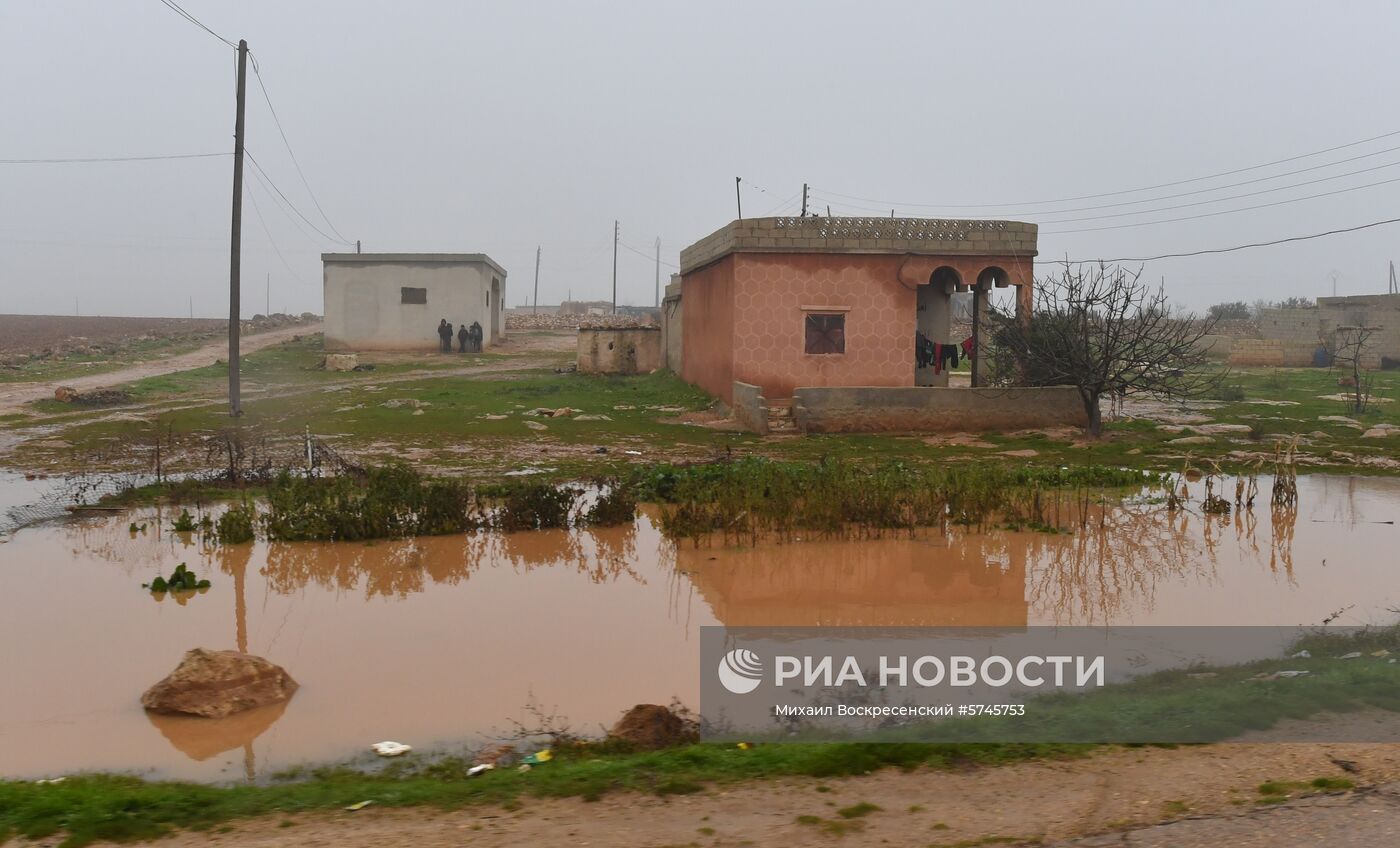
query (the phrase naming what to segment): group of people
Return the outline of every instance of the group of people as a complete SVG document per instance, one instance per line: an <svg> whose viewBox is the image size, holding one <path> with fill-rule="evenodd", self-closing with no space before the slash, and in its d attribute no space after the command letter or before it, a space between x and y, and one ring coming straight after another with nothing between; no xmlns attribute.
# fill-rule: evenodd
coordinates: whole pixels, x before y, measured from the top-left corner
<svg viewBox="0 0 1400 848"><path fill-rule="evenodd" d="M458 342L458 351L461 353L482 351L483 327L477 322L473 322L469 327L464 323L460 325L455 334ZM440 320L437 331L440 339L440 351L444 353L452 353L452 342L454 334L453 325L444 319Z"/></svg>

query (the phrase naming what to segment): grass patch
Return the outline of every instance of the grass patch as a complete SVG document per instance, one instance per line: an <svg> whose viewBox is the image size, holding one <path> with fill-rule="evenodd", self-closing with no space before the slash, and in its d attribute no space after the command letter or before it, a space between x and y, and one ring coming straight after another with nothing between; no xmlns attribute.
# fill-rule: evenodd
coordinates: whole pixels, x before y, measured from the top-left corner
<svg viewBox="0 0 1400 848"><path fill-rule="evenodd" d="M843 818L850 819L865 817L872 813L882 811L882 808L877 805L866 802L861 802L844 808L838 809L837 814Z"/></svg>
<svg viewBox="0 0 1400 848"><path fill-rule="evenodd" d="M1003 764L1044 757L1080 756L1091 750L1087 746L889 745L844 744L812 745L799 743L739 749L733 746L702 744L650 753L610 754L587 747L557 751L555 760L526 774L504 769L468 779L465 772L473 763L456 757L429 761L410 755L379 774L367 774L345 767L314 768L299 779L267 785L214 786L109 775L79 775L54 785L17 781L0 782L0 827L34 840L65 832L67 848L101 840L125 841L157 839L175 828L215 827L239 818L335 809L366 800L388 807L429 806L448 809L477 804L516 805L524 798L577 797L623 791L668 795L698 791L707 785L756 778L846 776L864 774L887 766L945 768Z"/></svg>

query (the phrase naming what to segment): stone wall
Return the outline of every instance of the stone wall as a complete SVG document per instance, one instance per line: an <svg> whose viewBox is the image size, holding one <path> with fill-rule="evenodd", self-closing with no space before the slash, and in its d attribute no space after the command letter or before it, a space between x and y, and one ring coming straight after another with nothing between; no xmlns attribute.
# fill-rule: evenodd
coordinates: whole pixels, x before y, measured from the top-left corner
<svg viewBox="0 0 1400 848"><path fill-rule="evenodd" d="M913 218L775 217L736 220L681 251L681 274L688 274L730 253L758 252L769 253L858 253L958 255L1036 256L1038 225L1012 221L951 220Z"/></svg>
<svg viewBox="0 0 1400 848"><path fill-rule="evenodd" d="M809 433L849 432L918 432L951 431L978 432L1064 426L1086 426L1087 416L1077 389L1068 387L1033 388L859 387L825 388L797 388L793 397L793 415L799 429Z"/></svg>
<svg viewBox="0 0 1400 848"><path fill-rule="evenodd" d="M652 373L662 367L661 328L649 326L628 328L580 328L578 338L578 369L579 373L628 375Z"/></svg>
<svg viewBox="0 0 1400 848"><path fill-rule="evenodd" d="M746 430L762 434L768 434L768 409L760 387L735 380L732 389L732 416Z"/></svg>
<svg viewBox="0 0 1400 848"><path fill-rule="evenodd" d="M683 307L681 294L682 285L678 275L673 275L672 282L666 287L661 310L662 348L663 366L678 374L681 372L683 347Z"/></svg>
<svg viewBox="0 0 1400 848"><path fill-rule="evenodd" d="M1273 339L1234 339L1231 344L1227 361L1231 366L1250 367L1309 367L1314 365L1314 358L1319 346L1318 341L1284 341Z"/></svg>

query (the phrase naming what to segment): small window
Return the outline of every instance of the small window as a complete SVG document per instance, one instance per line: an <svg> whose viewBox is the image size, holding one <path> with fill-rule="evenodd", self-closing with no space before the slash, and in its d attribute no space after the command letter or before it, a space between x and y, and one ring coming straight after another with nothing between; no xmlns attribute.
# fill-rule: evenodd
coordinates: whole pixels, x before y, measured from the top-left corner
<svg viewBox="0 0 1400 848"><path fill-rule="evenodd" d="M844 314L826 314L810 313L805 316L805 354L841 354L845 352Z"/></svg>
<svg viewBox="0 0 1400 848"><path fill-rule="evenodd" d="M401 304L412 304L421 305L427 303L427 288L401 287Z"/></svg>

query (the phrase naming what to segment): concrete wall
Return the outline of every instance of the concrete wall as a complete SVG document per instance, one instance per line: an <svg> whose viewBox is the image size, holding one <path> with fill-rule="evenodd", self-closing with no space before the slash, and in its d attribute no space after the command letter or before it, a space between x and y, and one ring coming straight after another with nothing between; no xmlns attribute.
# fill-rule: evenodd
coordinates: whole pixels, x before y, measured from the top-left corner
<svg viewBox="0 0 1400 848"><path fill-rule="evenodd" d="M679 375L682 367L683 347L683 318L682 285L678 275L673 275L672 282L666 287L661 312L662 347L663 365Z"/></svg>
<svg viewBox="0 0 1400 848"><path fill-rule="evenodd" d="M1362 326L1374 328L1363 351L1361 366L1368 369L1378 368L1382 357L1400 358L1400 295L1381 294L1318 298L1316 307L1293 309L1272 308L1261 310L1258 322L1261 336L1266 340L1281 343L1282 353L1269 359L1262 351L1251 351L1239 362L1232 354L1231 363L1292 366L1311 364L1312 353L1320 343L1335 347L1337 327Z"/></svg>
<svg viewBox="0 0 1400 848"><path fill-rule="evenodd" d="M935 387L882 388L874 387L802 388L795 391L793 414L799 429L811 433L844 432L911 432L952 431L979 432L1062 426L1087 426L1087 417L1077 389L1069 387L975 389Z"/></svg>
<svg viewBox="0 0 1400 848"><path fill-rule="evenodd" d="M759 387L735 380L732 390L732 414L734 419L747 430L766 435L769 430L768 411L765 400Z"/></svg>
<svg viewBox="0 0 1400 848"><path fill-rule="evenodd" d="M1308 367L1314 365L1313 360L1320 343L1316 341L1284 341L1276 339L1246 339L1241 338L1232 340L1227 361L1231 365L1245 367Z"/></svg>
<svg viewBox="0 0 1400 848"><path fill-rule="evenodd" d="M682 312L683 359L680 375L688 382L730 403L734 374L734 256L729 256L683 278L682 298L684 305Z"/></svg>
<svg viewBox="0 0 1400 848"><path fill-rule="evenodd" d="M655 326L632 328L581 328L578 332L578 371L582 373L605 374L645 374L658 370L662 365L661 330Z"/></svg>
<svg viewBox="0 0 1400 848"><path fill-rule="evenodd" d="M454 325L481 323L487 344L499 342L504 336L505 271L481 255L422 254L325 254L323 258L324 329L326 350L437 350L439 342L436 331L439 321L444 318ZM426 288L426 304L402 304L402 288Z"/></svg>

